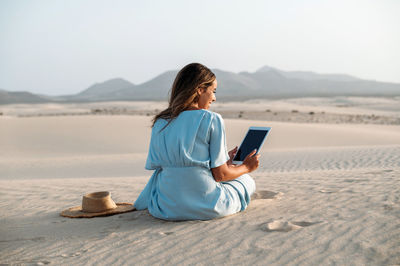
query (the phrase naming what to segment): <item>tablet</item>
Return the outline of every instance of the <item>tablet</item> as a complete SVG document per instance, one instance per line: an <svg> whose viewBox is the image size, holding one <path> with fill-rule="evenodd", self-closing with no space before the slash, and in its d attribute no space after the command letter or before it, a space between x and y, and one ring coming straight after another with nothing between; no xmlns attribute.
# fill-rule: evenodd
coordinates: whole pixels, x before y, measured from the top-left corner
<svg viewBox="0 0 400 266"><path fill-rule="evenodd" d="M250 153L255 149L257 150L256 154L258 154L265 140L267 135L271 129L271 127L250 127L237 152L233 160L233 163L237 164L241 164L249 153Z"/></svg>

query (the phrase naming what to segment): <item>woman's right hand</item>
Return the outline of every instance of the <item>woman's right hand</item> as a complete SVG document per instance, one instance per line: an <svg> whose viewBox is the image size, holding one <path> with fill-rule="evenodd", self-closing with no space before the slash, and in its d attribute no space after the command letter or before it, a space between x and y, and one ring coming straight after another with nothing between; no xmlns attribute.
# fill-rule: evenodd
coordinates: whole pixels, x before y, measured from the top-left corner
<svg viewBox="0 0 400 266"><path fill-rule="evenodd" d="M259 165L259 159L260 155L259 154L255 155L256 151L257 150L254 150L246 157L241 165L232 165L228 164L228 162L220 166L213 168L211 168L212 174L216 182L226 181L233 180L242 175L245 174L249 173L257 169Z"/></svg>
<svg viewBox="0 0 400 266"><path fill-rule="evenodd" d="M251 172L257 169L259 165L259 160L260 154L255 155L257 151L258 150L254 150L249 154L247 155L243 162L243 166L244 164L247 168L249 172Z"/></svg>

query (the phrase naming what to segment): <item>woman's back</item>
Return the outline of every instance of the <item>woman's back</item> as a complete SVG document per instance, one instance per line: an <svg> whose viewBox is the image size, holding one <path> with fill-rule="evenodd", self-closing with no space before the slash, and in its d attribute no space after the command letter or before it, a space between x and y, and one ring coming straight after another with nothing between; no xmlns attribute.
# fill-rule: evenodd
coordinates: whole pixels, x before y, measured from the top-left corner
<svg viewBox="0 0 400 266"><path fill-rule="evenodd" d="M167 126L167 121L163 119L159 119L153 127L149 152L146 164L146 169L150 170L154 170L161 167L176 167L199 166L204 167L209 169L211 157L209 153L213 153L213 158L220 157L220 164L225 163L229 158L226 152L225 135L223 121L218 114L205 110L196 110L184 111ZM219 138L219 147L213 146L213 151L210 151L210 141L212 132L214 138Z"/></svg>
<svg viewBox="0 0 400 266"><path fill-rule="evenodd" d="M220 115L206 110L192 110L183 112L168 125L166 120L160 119L156 122L153 128L148 156L146 164L146 169L155 171L151 179L135 203L136 209L143 209L148 208L150 213L154 216L163 219L181 220L194 219L210 219L235 213L245 208L250 199L250 194L243 190L243 185L255 189L254 181L250 178L244 178L224 183L215 182L210 169L224 164L229 158L226 147L224 123Z"/></svg>

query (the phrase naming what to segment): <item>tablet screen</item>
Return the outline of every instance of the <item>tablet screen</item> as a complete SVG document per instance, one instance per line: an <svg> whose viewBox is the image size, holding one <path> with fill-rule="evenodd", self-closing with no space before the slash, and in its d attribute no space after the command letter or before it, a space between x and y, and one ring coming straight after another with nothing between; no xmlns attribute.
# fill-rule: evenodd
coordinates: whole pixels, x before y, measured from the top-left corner
<svg viewBox="0 0 400 266"><path fill-rule="evenodd" d="M249 153L250 153L255 149L259 150L268 132L268 130L256 130L250 129L247 134L233 160L236 161L243 161Z"/></svg>

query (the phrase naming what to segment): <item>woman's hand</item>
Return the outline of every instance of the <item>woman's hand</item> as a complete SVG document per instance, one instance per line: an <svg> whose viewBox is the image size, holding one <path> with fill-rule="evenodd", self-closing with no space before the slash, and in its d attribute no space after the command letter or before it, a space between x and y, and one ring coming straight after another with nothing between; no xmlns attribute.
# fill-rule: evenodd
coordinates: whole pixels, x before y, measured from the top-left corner
<svg viewBox="0 0 400 266"><path fill-rule="evenodd" d="M238 148L237 145L235 148L228 152L228 154L230 158L227 163L228 165L232 165L233 163L233 159L237 152Z"/></svg>
<svg viewBox="0 0 400 266"><path fill-rule="evenodd" d="M251 152L251 153L247 155L243 162L243 166L244 164L247 168L249 172L251 172L257 169L259 165L259 160L260 154L255 155L257 151L256 149Z"/></svg>
<svg viewBox="0 0 400 266"><path fill-rule="evenodd" d="M237 151L237 147L229 152L230 160L226 163L218 167L210 169L214 178L216 182L226 181L233 180L242 175L253 171L257 169L259 165L259 159L260 155L255 155L256 150L252 151L245 159L242 164L238 165L229 164L233 159Z"/></svg>

